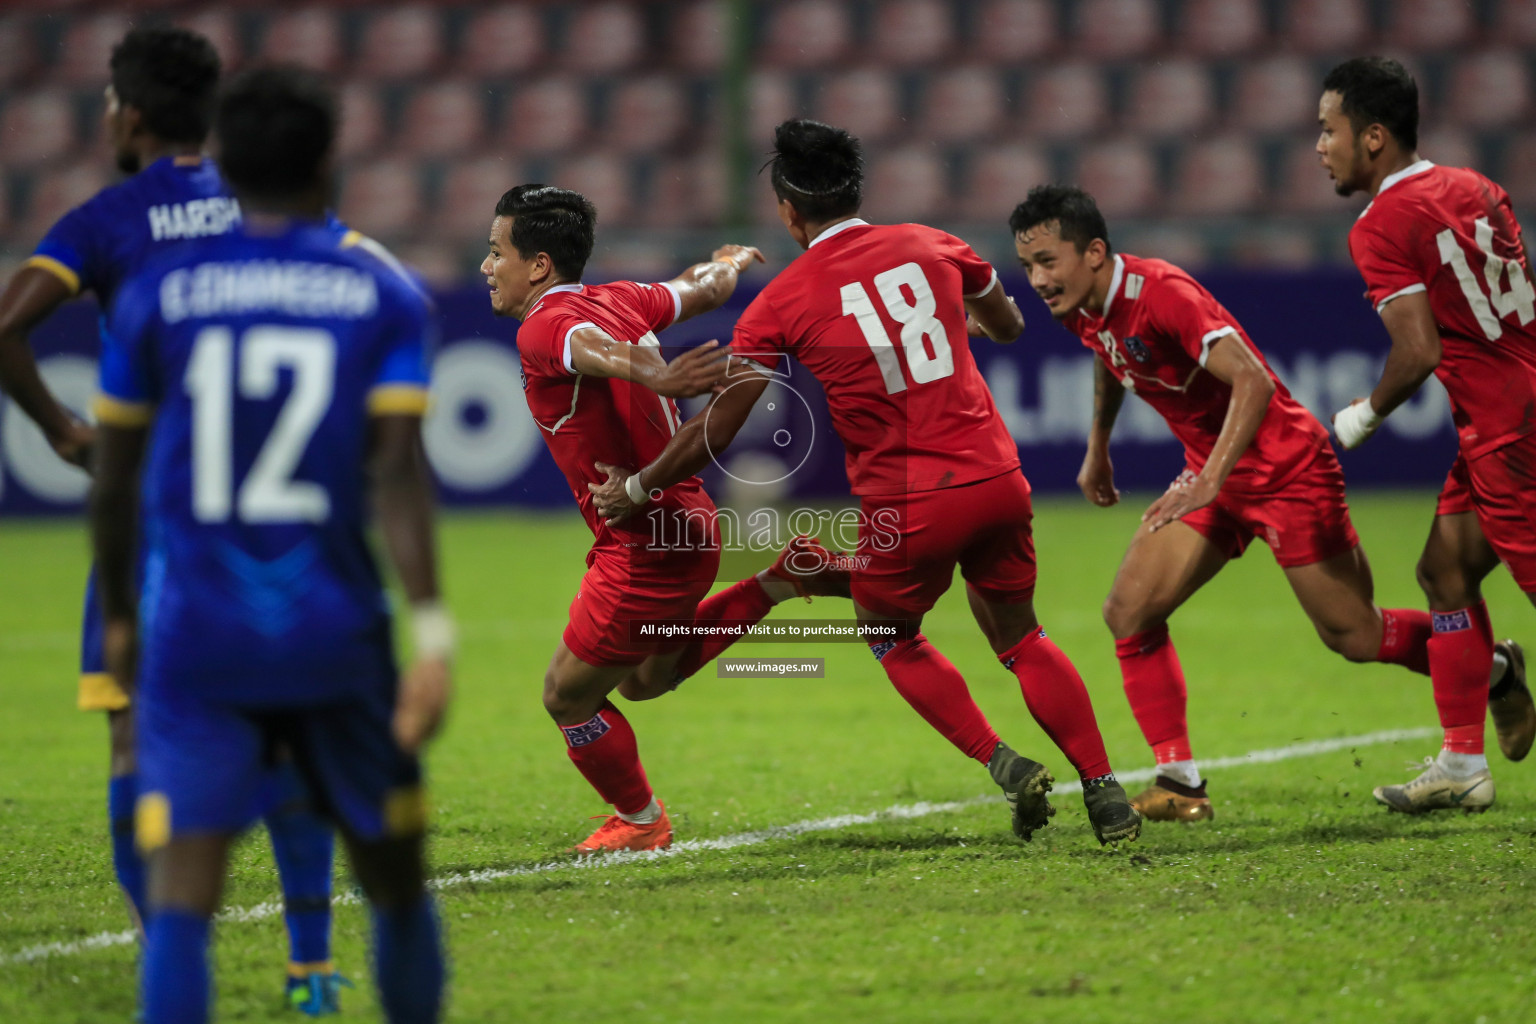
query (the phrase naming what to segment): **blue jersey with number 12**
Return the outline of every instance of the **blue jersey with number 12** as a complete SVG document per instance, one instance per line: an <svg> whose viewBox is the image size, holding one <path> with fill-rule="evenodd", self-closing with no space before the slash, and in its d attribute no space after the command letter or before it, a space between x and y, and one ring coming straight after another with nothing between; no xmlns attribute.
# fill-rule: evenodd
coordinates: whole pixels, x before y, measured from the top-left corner
<svg viewBox="0 0 1536 1024"><path fill-rule="evenodd" d="M370 415L422 413L426 404L429 305L411 281L365 247L339 248L334 226L299 222L277 236L238 232L179 247L125 283L113 307L103 337L101 421L122 426L153 424L143 474L142 510L147 559L141 593L141 689L165 696L180 691L252 706L311 704L345 699L394 675L385 597L365 536L365 471Z"/></svg>

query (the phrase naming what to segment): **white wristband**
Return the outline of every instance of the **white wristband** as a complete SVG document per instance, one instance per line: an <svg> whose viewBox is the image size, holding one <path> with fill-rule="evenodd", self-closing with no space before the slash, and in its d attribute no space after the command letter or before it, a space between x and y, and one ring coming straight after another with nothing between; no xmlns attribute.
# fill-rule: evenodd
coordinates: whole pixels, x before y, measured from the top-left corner
<svg viewBox="0 0 1536 1024"><path fill-rule="evenodd" d="M413 636L414 656L418 659L451 659L456 649L456 627L450 614L440 601L433 600L411 605L411 625Z"/></svg>
<svg viewBox="0 0 1536 1024"><path fill-rule="evenodd" d="M625 492L633 505L638 506L648 503L649 497L646 491L641 485L640 474L638 470L627 478L624 485Z"/></svg>
<svg viewBox="0 0 1536 1024"><path fill-rule="evenodd" d="M1356 448L1369 438L1384 421L1384 417L1377 414L1374 410L1369 399L1352 404L1341 410L1333 417L1334 432L1342 446L1347 449Z"/></svg>

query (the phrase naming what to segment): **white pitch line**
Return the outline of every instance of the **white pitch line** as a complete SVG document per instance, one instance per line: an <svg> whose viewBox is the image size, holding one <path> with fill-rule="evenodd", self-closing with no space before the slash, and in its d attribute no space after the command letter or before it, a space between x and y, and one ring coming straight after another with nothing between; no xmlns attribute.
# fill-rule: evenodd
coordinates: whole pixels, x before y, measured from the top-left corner
<svg viewBox="0 0 1536 1024"><path fill-rule="evenodd" d="M436 891L564 870L600 870L638 862L660 860L687 853L728 850L819 832L834 831L883 821L913 819L1000 801L1002 795L993 793L958 801L897 805L878 811L816 819L709 839L683 840L662 851L620 852L580 860L568 858L524 866L457 873L432 880L429 884ZM1440 732L1431 726L1312 741L1201 762L1204 771L1277 762L1355 748L1426 738ZM32 962L129 944L137 940L134 931L104 932L81 940L40 944L0 957L0 965ZM244 923L274 918L283 912L280 901L267 901L251 906L226 909L217 916L220 924ZM1148 781L1155 776L1155 769L1139 769L1116 774L1124 782ZM334 905L359 904L360 898L351 892L335 896ZM1052 793L1080 792L1080 782L1070 781L1053 788Z"/></svg>

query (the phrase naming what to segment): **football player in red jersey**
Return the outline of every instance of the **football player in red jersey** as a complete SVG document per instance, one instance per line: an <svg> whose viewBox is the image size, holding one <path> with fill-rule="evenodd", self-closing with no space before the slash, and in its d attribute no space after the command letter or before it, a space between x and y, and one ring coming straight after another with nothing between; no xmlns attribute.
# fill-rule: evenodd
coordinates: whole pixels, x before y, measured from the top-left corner
<svg viewBox="0 0 1536 1024"><path fill-rule="evenodd" d="M1035 188L1009 219L1020 261L1050 312L1096 354L1094 417L1078 482L1089 502L1105 507L1118 503L1108 442L1125 394L1133 390L1162 415L1185 448L1186 469L1144 513L1104 604L1104 618L1114 637L1128 701L1157 762L1157 779L1133 801L1144 815L1155 820L1204 820L1214 814L1193 758L1186 720L1187 685L1168 631L1167 619L1257 536L1265 539L1324 644L1353 662L1382 661L1428 673L1429 616L1422 611L1376 607L1369 564L1350 521L1341 470L1323 425L1289 395L1236 319L1200 284L1172 263L1112 252L1105 220L1090 195L1072 186L1048 185Z"/></svg>
<svg viewBox="0 0 1536 1024"><path fill-rule="evenodd" d="M860 550L869 562L852 572L852 596L866 641L900 694L954 746L989 769L1011 803L1014 832L1026 840L1054 811L1046 797L1052 780L1047 768L1004 745L972 699L963 677L921 632L923 616L950 585L958 563L974 615L1001 663L1018 678L1028 708L1080 774L1090 821L1101 843L1136 838L1141 822L1111 770L1086 689L1072 664L1043 631L1033 609L1036 570L1029 485L1020 471L1017 449L973 360L966 331L967 314L995 341L1011 342L1024 324L989 264L958 238L918 224L874 226L858 218L864 170L858 141L845 131L798 119L776 128L772 180L781 221L805 252L764 289L737 323L732 346L737 355L772 366L790 354L821 382L845 453L852 492L861 498ZM770 378L738 380L681 429L662 454L625 482L644 495L667 494L729 444ZM612 482L598 492L600 509L617 519L630 513L633 498ZM878 534L887 526L898 539L884 544Z"/></svg>
<svg viewBox="0 0 1536 1024"><path fill-rule="evenodd" d="M482 265L494 313L523 321L516 338L529 408L595 536L584 577L544 681L544 706L565 735L571 760L615 811L576 851L663 849L672 839L671 821L647 782L632 727L607 697L616 689L628 699L648 699L669 691L727 644L703 645L642 635L638 627L693 620L699 612L712 619L759 620L773 604L798 594L847 592L832 570L794 574L786 565L809 545L798 537L775 565L698 605L715 580L720 554L714 506L696 478L681 479L637 517L621 524L601 520L588 487L657 457L682 420L672 398L707 394L724 380L729 350L711 341L666 363L654 332L718 307L733 294L739 273L763 257L754 249L729 244L668 283L582 285L581 276L594 244L595 209L583 196L567 190L531 183L511 189L499 200L491 226L488 255Z"/></svg>
<svg viewBox="0 0 1536 1024"><path fill-rule="evenodd" d="M1374 57L1349 60L1332 70L1323 83L1316 150L1341 197L1364 191L1373 198L1348 235L1351 253L1392 342L1381 378L1369 398L1359 399L1334 416L1335 433L1347 449L1361 444L1434 373L1449 393L1460 450L1441 495L1417 572L1434 618L1428 651L1435 700L1444 731L1444 747L1419 776L1405 785L1378 787L1375 798L1395 810L1413 813L1445 808L1486 809L1496 793L1484 754L1484 700L1492 711L1501 749L1513 761L1525 756L1536 733L1536 710L1525 684L1522 651L1510 640L1496 645L1479 584L1502 559L1524 592L1536 603L1536 301L1520 230L1505 190L1474 170L1438 166L1417 155L1418 93L1414 79L1397 61Z"/></svg>

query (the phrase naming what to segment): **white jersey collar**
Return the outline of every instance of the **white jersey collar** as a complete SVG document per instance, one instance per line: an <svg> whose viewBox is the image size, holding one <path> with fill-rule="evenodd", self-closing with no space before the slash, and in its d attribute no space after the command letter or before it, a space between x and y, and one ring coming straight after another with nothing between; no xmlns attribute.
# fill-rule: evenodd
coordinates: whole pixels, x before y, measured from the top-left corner
<svg viewBox="0 0 1536 1024"><path fill-rule="evenodd" d="M1114 297L1118 294L1123 282L1124 274L1124 262L1121 255L1117 254L1114 257L1114 269L1111 282L1100 317L1104 320L1108 319Z"/></svg>
<svg viewBox="0 0 1536 1024"><path fill-rule="evenodd" d="M841 232L846 229L858 226L868 226L868 222L856 217L837 224L827 229L810 241L808 248L813 246Z"/></svg>
<svg viewBox="0 0 1536 1024"><path fill-rule="evenodd" d="M1383 180L1377 192L1377 196L1400 181L1412 176L1424 173L1432 169L1436 165L1431 161L1424 159L1420 160L1401 170L1390 175Z"/></svg>

